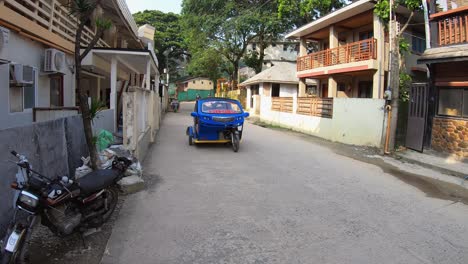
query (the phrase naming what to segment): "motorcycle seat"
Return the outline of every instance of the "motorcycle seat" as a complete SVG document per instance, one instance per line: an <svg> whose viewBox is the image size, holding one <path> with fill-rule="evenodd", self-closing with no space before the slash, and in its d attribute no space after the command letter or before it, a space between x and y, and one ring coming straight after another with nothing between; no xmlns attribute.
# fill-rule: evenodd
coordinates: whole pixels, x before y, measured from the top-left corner
<svg viewBox="0 0 468 264"><path fill-rule="evenodd" d="M106 169L102 170L97 170L90 173L77 180L78 185L80 188L82 194L89 194L93 193L110 186L113 185L120 175L120 172L116 170Z"/></svg>

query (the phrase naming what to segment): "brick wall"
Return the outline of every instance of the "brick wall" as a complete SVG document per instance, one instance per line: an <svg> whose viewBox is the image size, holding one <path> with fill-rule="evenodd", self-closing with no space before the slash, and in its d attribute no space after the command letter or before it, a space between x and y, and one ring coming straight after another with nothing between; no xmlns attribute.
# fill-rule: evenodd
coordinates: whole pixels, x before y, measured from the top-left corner
<svg viewBox="0 0 468 264"><path fill-rule="evenodd" d="M443 118L434 118L433 126L432 131L432 148L438 151L454 154L461 157L468 158L468 120L457 119Z"/></svg>

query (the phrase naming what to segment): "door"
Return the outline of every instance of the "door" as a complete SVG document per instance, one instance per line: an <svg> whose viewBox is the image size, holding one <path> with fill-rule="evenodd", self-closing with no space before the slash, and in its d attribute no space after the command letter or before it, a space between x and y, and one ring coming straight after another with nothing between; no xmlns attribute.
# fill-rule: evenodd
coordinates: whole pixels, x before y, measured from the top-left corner
<svg viewBox="0 0 468 264"><path fill-rule="evenodd" d="M64 101L63 80L63 76L61 75L50 76L50 106L53 107L63 107L64 105Z"/></svg>
<svg viewBox="0 0 468 264"><path fill-rule="evenodd" d="M410 90L410 98L408 112L408 120L406 138L406 147L418 151L423 152L424 135L427 118L427 111L428 95L429 91L427 83L412 83Z"/></svg>
<svg viewBox="0 0 468 264"><path fill-rule="evenodd" d="M328 98L328 84L322 84L322 98Z"/></svg>

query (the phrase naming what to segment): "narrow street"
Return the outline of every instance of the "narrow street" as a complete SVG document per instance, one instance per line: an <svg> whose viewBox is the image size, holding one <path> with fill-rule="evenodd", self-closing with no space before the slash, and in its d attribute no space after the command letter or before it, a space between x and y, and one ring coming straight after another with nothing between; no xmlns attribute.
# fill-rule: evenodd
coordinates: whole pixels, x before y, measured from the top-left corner
<svg viewBox="0 0 468 264"><path fill-rule="evenodd" d="M145 173L148 186L145 191L127 197L119 215L102 262L106 264L118 264L137 263L141 264L222 263L285 263L289 264L302 263L468 263L468 205L427 197L425 193L372 165L341 156L326 148L292 134L247 124L239 153L234 153L231 148L223 145L189 146L184 130L192 121L190 115L193 104L184 103L180 112L166 115L156 143L145 160Z"/></svg>

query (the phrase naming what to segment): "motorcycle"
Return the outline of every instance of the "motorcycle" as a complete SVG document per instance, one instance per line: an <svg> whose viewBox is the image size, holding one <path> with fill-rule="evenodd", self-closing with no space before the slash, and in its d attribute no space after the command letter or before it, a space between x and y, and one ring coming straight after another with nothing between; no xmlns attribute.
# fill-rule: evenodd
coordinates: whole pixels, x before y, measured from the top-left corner
<svg viewBox="0 0 468 264"><path fill-rule="evenodd" d="M1 253L1 264L27 263L27 250L33 228L40 219L41 224L49 228L56 236L63 237L78 232L82 233L91 228L98 228L109 219L117 205L119 193L116 183L123 178L125 172L132 162L126 158L120 157L115 158L110 168L98 170L92 172L75 181L65 177L60 177L52 179L33 170L26 157L13 151L11 152L17 159L18 172L16 176L16 181L10 185L15 191L15 208L12 221L2 242Z"/></svg>
<svg viewBox="0 0 468 264"><path fill-rule="evenodd" d="M173 112L177 112L179 108L179 102L177 100L173 100L171 103L171 107Z"/></svg>

